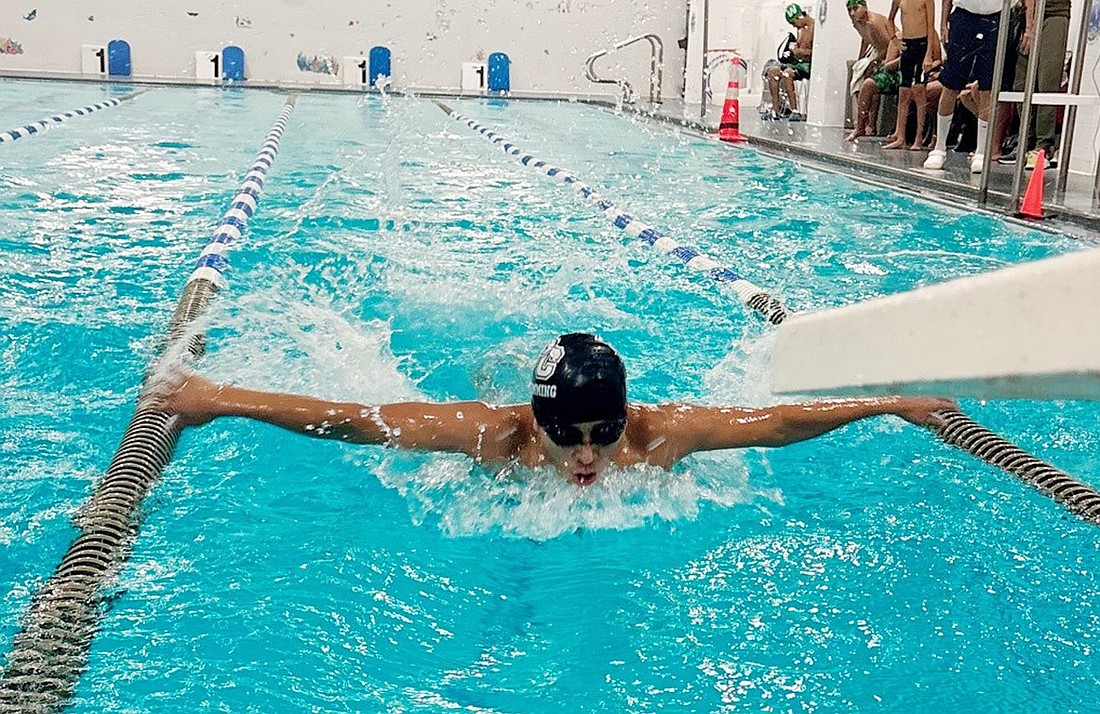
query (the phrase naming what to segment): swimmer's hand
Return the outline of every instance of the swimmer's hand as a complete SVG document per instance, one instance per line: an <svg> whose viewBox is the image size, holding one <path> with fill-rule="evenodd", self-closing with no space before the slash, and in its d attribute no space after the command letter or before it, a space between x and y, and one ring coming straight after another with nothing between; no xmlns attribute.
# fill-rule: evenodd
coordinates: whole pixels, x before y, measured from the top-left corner
<svg viewBox="0 0 1100 714"><path fill-rule="evenodd" d="M936 397L914 397L912 398L899 398L894 413L913 424L935 428L941 426L944 422L943 418L935 413L944 410L958 411L959 407L953 400Z"/></svg>
<svg viewBox="0 0 1100 714"><path fill-rule="evenodd" d="M177 385L173 385L170 392L164 396L160 406L166 413L177 415L177 422L180 427L204 425L219 415L217 407L224 387L194 373L184 374Z"/></svg>

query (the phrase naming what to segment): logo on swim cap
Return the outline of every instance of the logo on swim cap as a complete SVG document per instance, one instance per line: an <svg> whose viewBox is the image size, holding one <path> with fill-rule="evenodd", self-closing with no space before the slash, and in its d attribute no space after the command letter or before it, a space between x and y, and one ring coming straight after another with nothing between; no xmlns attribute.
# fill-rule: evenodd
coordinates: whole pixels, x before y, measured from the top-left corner
<svg viewBox="0 0 1100 714"><path fill-rule="evenodd" d="M786 6L785 11L785 17L787 22L791 24L798 18L805 14L804 10L797 4L792 3Z"/></svg>
<svg viewBox="0 0 1100 714"><path fill-rule="evenodd" d="M621 360L610 345L587 333L571 333L557 338L545 348L536 363L533 374L532 407L536 421L543 427L609 420L621 420L626 418L626 390L625 369Z"/></svg>
<svg viewBox="0 0 1100 714"><path fill-rule="evenodd" d="M552 378L560 361L565 355L565 349L559 344L559 340L555 340L546 347L536 363L534 374L534 379L544 381Z"/></svg>

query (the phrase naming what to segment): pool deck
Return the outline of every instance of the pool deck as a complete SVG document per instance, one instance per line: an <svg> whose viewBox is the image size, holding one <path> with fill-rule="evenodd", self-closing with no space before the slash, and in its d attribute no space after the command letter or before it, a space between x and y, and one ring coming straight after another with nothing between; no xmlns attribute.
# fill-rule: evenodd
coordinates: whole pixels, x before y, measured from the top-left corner
<svg viewBox="0 0 1100 714"><path fill-rule="evenodd" d="M852 174L860 178L956 205L1005 214L1014 174L1014 165L992 164L988 185L988 198L985 207L978 205L980 175L970 174L965 154L949 152L946 168L941 171L928 171L922 167L927 151L883 150L884 137L863 137L854 142L845 141L846 130L839 127L820 127L784 121L762 121L753 107L742 107L740 130L751 147ZM1048 169L1044 175L1044 219L1023 219L1040 227L1049 227L1095 241L1100 240L1100 206L1094 203L1092 178L1069 173L1065 195L1056 195L1057 169ZM698 104L686 105L681 102L665 102L655 109L643 108L639 112L715 134L721 113L711 108L701 120ZM1021 189L1022 194L1030 175L1027 171Z"/></svg>

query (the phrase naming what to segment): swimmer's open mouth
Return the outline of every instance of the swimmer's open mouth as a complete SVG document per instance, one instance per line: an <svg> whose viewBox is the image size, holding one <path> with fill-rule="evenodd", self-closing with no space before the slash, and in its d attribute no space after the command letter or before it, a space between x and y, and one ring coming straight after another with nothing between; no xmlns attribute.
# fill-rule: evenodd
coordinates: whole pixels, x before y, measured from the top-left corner
<svg viewBox="0 0 1100 714"><path fill-rule="evenodd" d="M579 472L574 474L574 478L578 485L583 486L587 486L593 483L596 478L596 472Z"/></svg>

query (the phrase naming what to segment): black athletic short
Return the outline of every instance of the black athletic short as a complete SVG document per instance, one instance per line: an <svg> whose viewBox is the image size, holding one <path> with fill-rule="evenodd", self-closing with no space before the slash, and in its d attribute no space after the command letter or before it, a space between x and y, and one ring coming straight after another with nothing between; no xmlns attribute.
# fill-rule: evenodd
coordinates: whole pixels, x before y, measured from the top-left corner
<svg viewBox="0 0 1100 714"><path fill-rule="evenodd" d="M923 65L928 50L928 38L907 38L903 40L903 47L900 59L901 87L908 87L925 84Z"/></svg>
<svg viewBox="0 0 1100 714"><path fill-rule="evenodd" d="M956 6L950 15L946 59L940 78L941 84L948 89L960 91L970 82L976 79L980 90L989 91L992 86L993 71L999 21L999 12L986 15L977 15Z"/></svg>

